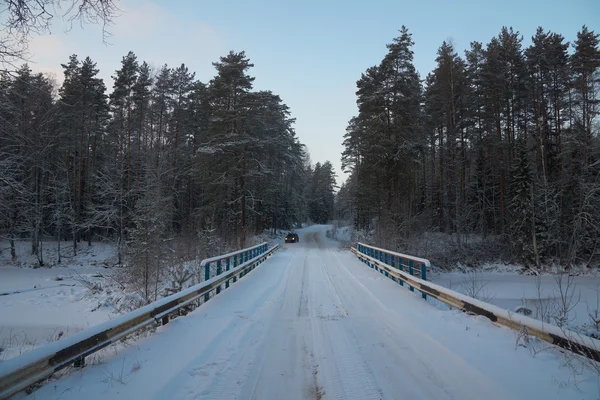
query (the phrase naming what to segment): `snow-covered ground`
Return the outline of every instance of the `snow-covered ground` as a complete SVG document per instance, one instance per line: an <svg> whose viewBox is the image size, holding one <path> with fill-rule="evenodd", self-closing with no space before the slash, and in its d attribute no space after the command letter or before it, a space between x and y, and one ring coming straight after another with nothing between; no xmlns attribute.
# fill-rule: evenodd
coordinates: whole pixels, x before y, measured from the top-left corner
<svg viewBox="0 0 600 400"><path fill-rule="evenodd" d="M80 283L79 278L93 279L94 275L105 273L103 268L94 267L75 269L71 268L33 269L28 268L0 267L0 346L4 349L0 354L0 360L10 358L39 346L46 342L56 340L62 336L66 337L81 330L109 319L114 311L107 308L98 309L98 298L90 294L89 289Z"/></svg>
<svg viewBox="0 0 600 400"><path fill-rule="evenodd" d="M573 277L547 275L535 276L519 274L515 271L508 271L499 267L496 271L456 272L450 272L435 274L430 274L429 280L441 285L471 296L476 293L478 298L487 302L509 310L514 310L518 307L525 306L533 312L531 316L540 319L544 316L556 325L555 317L559 317L560 309L567 302L568 315L565 325L575 329L583 329L588 333L593 331L591 315L600 320L600 277L592 275L572 276ZM562 280L559 286L558 278Z"/></svg>
<svg viewBox="0 0 600 400"><path fill-rule="evenodd" d="M61 241L60 246L61 263L58 263L58 252L59 244L55 240L43 242L41 246L45 268L56 267L91 267L95 266L102 267L110 267L116 263L116 247L114 243L92 242L91 246L84 242L78 243L77 250L77 254L73 256L73 251L72 242ZM0 267L9 266L30 267L34 268L39 267L38 257L31 254L31 242L28 240L17 240L15 243L16 257L16 261L11 260L9 241L4 240L0 240Z"/></svg>
<svg viewBox="0 0 600 400"><path fill-rule="evenodd" d="M8 359L60 338L69 336L77 332L105 321L132 307L137 297L134 293L124 293L122 285L118 283L118 270L115 266L117 249L114 243L95 242L90 246L85 243L79 243L77 255L73 255L71 242L61 242L61 263L58 263L58 242L48 241L43 243L45 267L39 268L37 257L31 254L31 244L29 240L16 241L17 261L11 260L9 242L0 240L0 361ZM281 232L274 238L267 232L251 238L249 245L263 242L282 243L285 233ZM90 290L90 285L97 285L102 290Z"/></svg>
<svg viewBox="0 0 600 400"><path fill-rule="evenodd" d="M489 264L477 269L467 267L459 268L451 272L437 270L429 273L429 280L440 285L498 306L511 311L524 308L530 311L532 317L556 324L558 318L562 319L564 326L577 331L600 338L600 276L597 271L580 269L575 272L579 275L569 277L563 274L560 278L547 272L539 276L525 275L520 265ZM329 229L329 235L342 243L349 243L357 233L351 226L335 226ZM565 310L569 311L565 317Z"/></svg>
<svg viewBox="0 0 600 400"><path fill-rule="evenodd" d="M284 245L275 255L237 283L188 315L159 328L156 334L139 340L96 365L91 365L44 386L32 394L30 398L65 399L161 399L168 398L221 399L401 399L598 399L599 378L587 370L577 370L577 360L570 360L569 367L560 351L549 350L534 355L526 348L516 345L517 334L510 329L497 326L484 317L472 317L460 312L439 309L358 261L356 257L325 237L326 226L314 226L299 231L301 243Z"/></svg>
<svg viewBox="0 0 600 400"><path fill-rule="evenodd" d="M11 262L8 242L2 241L0 246L3 250L0 254L0 349L0 360L11 358L48 342L67 336L111 318L116 310L106 307L98 307L100 298L92 293L82 280L101 283L110 270L106 268L114 263L115 249L114 245L102 243L95 243L91 246L82 243L78 256L73 257L71 247L63 243L61 264L57 264L56 242L44 243L46 267L36 269L38 259L30 254L30 243L26 241L16 241L17 259L16 263ZM107 296L106 290L101 296Z"/></svg>

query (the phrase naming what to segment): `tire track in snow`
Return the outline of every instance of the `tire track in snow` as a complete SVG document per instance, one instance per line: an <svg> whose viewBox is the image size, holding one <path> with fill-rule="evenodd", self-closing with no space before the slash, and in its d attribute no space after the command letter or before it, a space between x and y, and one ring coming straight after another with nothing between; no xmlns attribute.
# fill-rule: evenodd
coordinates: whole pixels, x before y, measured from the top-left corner
<svg viewBox="0 0 600 400"><path fill-rule="evenodd" d="M302 281L300 291L300 298L298 310L297 315L299 317L308 317L309 313L309 307L308 303L309 299L307 293L310 289L306 287L308 284L308 277L307 260L308 256L305 255L303 263Z"/></svg>
<svg viewBox="0 0 600 400"><path fill-rule="evenodd" d="M260 270L262 277L268 284L256 286L258 276L252 273L232 286L234 291L225 291L210 302L190 315L190 326L196 326L208 330L201 337L208 336L209 340L193 342L190 333L185 335L190 338L190 342L186 344L188 353L192 355L186 365L174 365L178 370L163 386L156 390L154 398L181 398L214 399L213 392L222 392L221 398L237 398L237 394L221 388L222 382L230 382L230 376L244 376L244 362L235 363L239 358L253 353L247 349L260 345L266 321L260 321L260 315L272 315L272 309L278 305L277 296L284 292L291 268L278 268L271 265L272 271L265 275L264 269ZM212 313L220 315L219 319L226 319L227 323L217 332L211 332L210 323L205 325L204 321L210 322ZM245 294L249 302L241 303L235 293ZM288 256L286 266L290 264L292 257ZM230 314L222 314L227 309L231 309ZM236 285L240 285L238 292L234 292ZM233 390L237 385L229 385Z"/></svg>
<svg viewBox="0 0 600 400"><path fill-rule="evenodd" d="M319 274L312 281L315 285L312 295L320 302L317 318L313 320L313 338L315 342L318 382L323 389L321 396L325 399L373 400L382 399L382 392L374 385L373 373L358 351L359 344L351 328L352 318L346 318L348 313L328 271L330 267L325 265L323 257L327 250L320 250L319 255L319 267L315 269Z"/></svg>
<svg viewBox="0 0 600 400"><path fill-rule="evenodd" d="M349 315L340 296L332 281L332 278L329 272L329 268L325 265L323 256L320 259L321 270L325 279L326 284L330 293L331 293L332 297L333 304L340 317L345 317Z"/></svg>
<svg viewBox="0 0 600 400"><path fill-rule="evenodd" d="M305 399L311 388L311 371L312 365L310 358L312 345L310 338L306 336L310 322L309 315L309 299L308 292L310 288L308 256L295 264L296 272L288 276L288 282L292 284L287 286L284 295L280 300L280 307L272 313L270 327L263 340L263 344L257 352L253 363L253 367L240 393L240 399ZM300 279L305 280L304 285L298 285ZM301 317L297 314L307 314Z"/></svg>
<svg viewBox="0 0 600 400"><path fill-rule="evenodd" d="M321 355L319 369L323 377L324 398L329 399L364 400L382 400L382 391L376 387L373 378L373 373L358 351L358 342L346 324L335 321L321 323L319 328L323 353Z"/></svg>
<svg viewBox="0 0 600 400"><path fill-rule="evenodd" d="M348 300L353 292L352 287L358 285L363 289L359 292L374 297L376 301L358 303L364 305L369 304L370 308L365 309L363 314L373 320L371 323L354 324L353 328L362 332L360 336L367 346L363 346L362 353L365 359L376 360L375 366L378 372L374 375L376 379L385 377L381 387L386 388L385 383L394 382L397 376L390 372L401 368L403 375L409 376L413 385L401 388L407 397L423 398L466 399L479 399L480 393L487 393L486 400L511 398L503 388L475 369L462 358L444 346L421 328L395 314L348 269L335 252L329 252L334 261L327 263L338 273L333 281L339 283ZM456 397L453 393L461 393L462 381L469 381L473 395ZM419 336L419 340L406 343L405 339ZM400 393L390 394L386 391L387 396L396 396ZM377 326L377 330L370 328ZM377 308L382 309L378 313Z"/></svg>
<svg viewBox="0 0 600 400"><path fill-rule="evenodd" d="M216 399L231 400L245 397L240 394L246 381L251 378L256 363L264 364L259 361L265 352L265 346L272 342L268 339L270 327L274 326L274 319L278 315L274 310L282 307L282 299L286 295L291 276L296 267L293 254L284 268L285 272L283 278L279 280L277 288L271 292L268 300L263 303L248 319L249 329L242 331L233 339L229 343L224 352L231 355L223 363L225 369L216 374L208 386L199 393L198 399Z"/></svg>

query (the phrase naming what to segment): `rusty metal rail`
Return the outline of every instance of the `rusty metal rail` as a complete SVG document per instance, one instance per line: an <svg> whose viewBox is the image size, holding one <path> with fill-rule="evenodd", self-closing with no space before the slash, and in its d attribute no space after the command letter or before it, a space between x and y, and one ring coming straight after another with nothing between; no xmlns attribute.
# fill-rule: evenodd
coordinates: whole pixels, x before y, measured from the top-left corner
<svg viewBox="0 0 600 400"><path fill-rule="evenodd" d="M227 264L225 272L220 271L217 275L199 284L140 308L136 310L61 340L41 347L19 356L0 363L0 399L6 399L24 389L51 376L55 372L70 365L82 368L85 364L85 357L149 325L159 323L168 324L170 314L183 308L194 302L199 302L203 295L205 301L209 299L211 293L218 294L224 283L227 288L230 281L244 276L268 258L279 246L267 249L267 243L236 252L206 260L200 264L208 271L211 263L229 259L235 257L235 262Z"/></svg>

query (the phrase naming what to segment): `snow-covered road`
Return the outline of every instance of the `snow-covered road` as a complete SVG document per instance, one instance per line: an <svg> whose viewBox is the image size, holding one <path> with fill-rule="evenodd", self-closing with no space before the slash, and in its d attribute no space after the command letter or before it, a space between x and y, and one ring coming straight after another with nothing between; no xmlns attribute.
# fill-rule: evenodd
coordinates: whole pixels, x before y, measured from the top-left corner
<svg viewBox="0 0 600 400"><path fill-rule="evenodd" d="M438 309L411 292L360 263L352 253L338 248L337 243L327 240L323 227L311 227L300 232L301 243L286 245L250 274L186 317L176 319L152 335L113 355L106 361L47 384L32 394L37 399L55 398L66 399L348 399L364 400L375 399L591 399L599 397L597 382L592 379L580 381L576 388L571 382L573 373L568 367L563 367L556 353L540 353L534 358L527 349L515 347L515 332L496 326L486 319Z"/></svg>

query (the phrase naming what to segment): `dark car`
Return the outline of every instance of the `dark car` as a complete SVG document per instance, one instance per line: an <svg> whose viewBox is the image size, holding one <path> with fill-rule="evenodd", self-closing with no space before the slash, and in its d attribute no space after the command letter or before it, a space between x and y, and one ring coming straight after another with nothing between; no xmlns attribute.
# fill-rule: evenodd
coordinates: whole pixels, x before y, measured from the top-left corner
<svg viewBox="0 0 600 400"><path fill-rule="evenodd" d="M290 232L285 238L285 243L295 243L299 242L299 237L297 233Z"/></svg>

